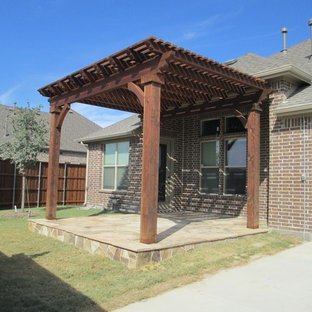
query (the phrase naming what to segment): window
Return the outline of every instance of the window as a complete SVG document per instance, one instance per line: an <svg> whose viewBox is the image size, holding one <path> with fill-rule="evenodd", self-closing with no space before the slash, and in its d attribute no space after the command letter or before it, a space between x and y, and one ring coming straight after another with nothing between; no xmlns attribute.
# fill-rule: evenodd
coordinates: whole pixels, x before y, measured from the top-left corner
<svg viewBox="0 0 312 312"><path fill-rule="evenodd" d="M238 139L229 139L225 141L225 193L228 194L245 194L246 190L246 144L246 138L240 138Z"/></svg>
<svg viewBox="0 0 312 312"><path fill-rule="evenodd" d="M202 121L201 126L201 136L216 135L220 134L220 119L216 119L212 120L206 120Z"/></svg>
<svg viewBox="0 0 312 312"><path fill-rule="evenodd" d="M103 189L118 190L127 190L128 186L128 173L129 151L129 142L120 142L116 143L112 143L104 144L104 148L103 150L104 154L103 165Z"/></svg>
<svg viewBox="0 0 312 312"><path fill-rule="evenodd" d="M236 117L222 117L224 118L204 120L201 121L201 136L211 136L201 141L200 170L200 191L204 193L217 194L231 194L246 195L246 139L244 136L245 129L240 120Z"/></svg>
<svg viewBox="0 0 312 312"><path fill-rule="evenodd" d="M220 150L219 145L220 147L219 141L211 141L207 142L202 142L201 145L201 191L207 193L218 193L219 187L219 154Z"/></svg>

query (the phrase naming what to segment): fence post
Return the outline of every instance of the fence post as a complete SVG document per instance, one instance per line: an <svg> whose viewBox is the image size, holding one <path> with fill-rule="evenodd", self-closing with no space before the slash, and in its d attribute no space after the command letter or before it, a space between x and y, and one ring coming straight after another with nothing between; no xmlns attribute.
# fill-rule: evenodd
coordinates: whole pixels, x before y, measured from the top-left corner
<svg viewBox="0 0 312 312"><path fill-rule="evenodd" d="M67 164L65 161L64 168L64 173L63 188L63 206L65 205L66 193L66 187L67 171Z"/></svg>
<svg viewBox="0 0 312 312"><path fill-rule="evenodd" d="M16 185L16 163L14 163L14 173L13 184L13 188L12 203L12 209L14 209L15 201Z"/></svg>
<svg viewBox="0 0 312 312"><path fill-rule="evenodd" d="M41 183L41 178L42 164L43 163L39 162L39 167L38 182L37 198L37 207L40 207L40 199Z"/></svg>

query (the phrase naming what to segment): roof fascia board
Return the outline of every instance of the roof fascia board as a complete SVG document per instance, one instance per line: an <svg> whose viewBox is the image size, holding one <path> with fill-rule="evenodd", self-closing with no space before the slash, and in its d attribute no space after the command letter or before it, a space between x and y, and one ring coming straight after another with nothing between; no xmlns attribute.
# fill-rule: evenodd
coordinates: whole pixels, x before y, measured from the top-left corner
<svg viewBox="0 0 312 312"><path fill-rule="evenodd" d="M312 75L309 74L304 71L293 65L284 65L282 66L267 70L258 72L253 75L266 79L271 79L283 76L287 76L292 78L296 80L302 81L311 85L312 83Z"/></svg>
<svg viewBox="0 0 312 312"><path fill-rule="evenodd" d="M85 154L87 153L86 149L85 151L81 150L77 151L79 150L72 150L61 148L60 147L60 152L67 152L75 154ZM43 151L48 152L49 152L49 147L45 147L41 149L41 154ZM84 147L86 146L82 145L80 146ZM76 142L79 143L81 142Z"/></svg>
<svg viewBox="0 0 312 312"><path fill-rule="evenodd" d="M298 115L304 114L308 114L312 113L312 103L308 103L306 104L294 106L283 107L277 108L274 110L277 115L279 116Z"/></svg>
<svg viewBox="0 0 312 312"><path fill-rule="evenodd" d="M131 131L129 132L128 132L117 134L101 136L97 138L92 138L88 139L88 138L79 140L81 143L86 144L94 142L99 142L103 141L119 139L124 138L132 137L136 135L135 131Z"/></svg>

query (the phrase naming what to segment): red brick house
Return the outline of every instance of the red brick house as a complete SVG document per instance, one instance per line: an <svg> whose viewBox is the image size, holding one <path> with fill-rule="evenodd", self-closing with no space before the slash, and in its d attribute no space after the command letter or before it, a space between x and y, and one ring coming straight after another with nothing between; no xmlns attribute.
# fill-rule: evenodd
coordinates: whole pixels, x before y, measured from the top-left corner
<svg viewBox="0 0 312 312"><path fill-rule="evenodd" d="M269 82L274 91L270 96L269 115L269 143L267 153L269 158L268 177L268 189L267 194L268 208L267 217L269 227L281 232L297 234L311 240L312 236L312 120L312 51L311 40L307 40L266 58L251 53L239 58L231 66L250 74L263 78Z"/></svg>
<svg viewBox="0 0 312 312"><path fill-rule="evenodd" d="M248 74L265 79L274 90L269 100L262 105L261 122L261 136L259 208L260 219L267 221L269 227L282 232L304 235L306 239L311 239L312 225L312 153L311 129L312 125L312 69L311 44L309 40L265 58L251 53L227 62L228 65ZM247 195L246 166L246 130L238 118L231 113L215 113L177 116L162 120L160 127L159 176L158 211L162 212L186 210L220 213L232 216L246 216ZM137 114L92 134L82 139L89 149L87 200L87 206L133 212L140 212L142 153L142 122Z"/></svg>

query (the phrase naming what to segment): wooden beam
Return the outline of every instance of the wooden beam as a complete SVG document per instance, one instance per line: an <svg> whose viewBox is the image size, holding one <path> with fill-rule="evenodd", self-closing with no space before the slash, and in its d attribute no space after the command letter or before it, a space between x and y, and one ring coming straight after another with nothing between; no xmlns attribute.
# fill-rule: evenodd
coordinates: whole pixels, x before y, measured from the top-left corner
<svg viewBox="0 0 312 312"><path fill-rule="evenodd" d="M234 116L239 119L244 128L246 129L247 125L247 119L242 112L240 112L234 105L233 114Z"/></svg>
<svg viewBox="0 0 312 312"><path fill-rule="evenodd" d="M192 100L198 100L209 101L212 99L206 94L204 94L198 91L194 91L190 89L187 89L180 87L173 83L166 81L166 83L162 88L162 90L164 90L169 93L177 95L181 95L188 98Z"/></svg>
<svg viewBox="0 0 312 312"><path fill-rule="evenodd" d="M158 199L158 177L159 171L158 167L159 159L160 127L160 116L161 94L161 85L153 81L144 80L144 105L143 128L143 141L142 164L142 177L141 200L140 225L140 242L147 244L156 243L157 239L157 221Z"/></svg>
<svg viewBox="0 0 312 312"><path fill-rule="evenodd" d="M227 80L223 80L218 77L214 77L217 75L209 75L206 70L206 72L200 71L196 71L190 67L191 68L189 68L177 65L179 64L170 63L167 67L169 72L179 75L181 77L188 77L186 78L191 79L195 82L203 83L210 87L210 88L214 88L222 90L224 92L232 91L238 94L244 94L246 90L242 87L229 82Z"/></svg>
<svg viewBox="0 0 312 312"><path fill-rule="evenodd" d="M214 108L210 111L216 111L221 108L222 109L226 108L227 109L229 108L233 109L234 107L238 107L241 105L247 105L251 103L253 103L259 99L259 93L255 93L257 94L251 94L243 96L238 96L231 98L224 99L213 101L206 102L202 104L189 106L185 108L179 108L171 111L165 112L163 112L163 115L169 114L169 113L173 115L180 115L186 113L188 113L187 114L196 109L200 113L204 112L210 109L210 108Z"/></svg>
<svg viewBox="0 0 312 312"><path fill-rule="evenodd" d="M115 74L109 77L106 77L96 82L89 84L86 86L82 86L77 89L62 95L56 96L49 99L50 103L56 106L62 106L68 103L78 102L82 100L110 90L122 87L130 82L136 81L147 75L156 75L162 68L166 63L167 58L171 57L172 53L170 52L164 54L160 57L152 59L152 60L135 66ZM73 76L68 76L69 78Z"/></svg>
<svg viewBox="0 0 312 312"><path fill-rule="evenodd" d="M61 131L61 127L56 126L58 125L59 118L61 111L60 109L52 106L50 110L51 117L50 124L50 132L49 155L48 172L47 187L46 210L46 219L51 220L56 218L56 212L58 193L58 183L59 161L60 145Z"/></svg>
<svg viewBox="0 0 312 312"><path fill-rule="evenodd" d="M255 229L259 227L259 195L260 173L260 117L261 109L259 104L254 104L248 115L247 129L248 149L247 177L247 228Z"/></svg>
<svg viewBox="0 0 312 312"><path fill-rule="evenodd" d="M209 96L209 97L214 96L227 97L227 93L222 90L217 88L213 88L205 84L196 82L192 80L188 79L184 79L179 76L173 76L172 74L166 73L166 83L171 84L169 85L173 84L182 88L189 89L195 92L200 92Z"/></svg>
<svg viewBox="0 0 312 312"><path fill-rule="evenodd" d="M131 82L126 86L128 86L128 90L134 93L137 97L139 101L143 108L144 104L144 91L136 84L132 82Z"/></svg>
<svg viewBox="0 0 312 312"><path fill-rule="evenodd" d="M171 60L180 62L185 65L188 65L192 67L203 71L208 72L213 75L216 75L223 79L233 82L238 85L248 87L263 89L265 88L266 82L259 78L254 78L248 75L238 71L225 65L217 63L200 55L197 55L188 51L182 49L176 48L175 50L176 54L171 57ZM151 50L160 53L162 53L168 49L160 40L155 41L154 37L147 40L147 44Z"/></svg>
<svg viewBox="0 0 312 312"><path fill-rule="evenodd" d="M65 104L63 108L61 109L60 114L58 118L57 126L55 126L59 129L61 129L63 122L67 114L70 109L70 104Z"/></svg>

